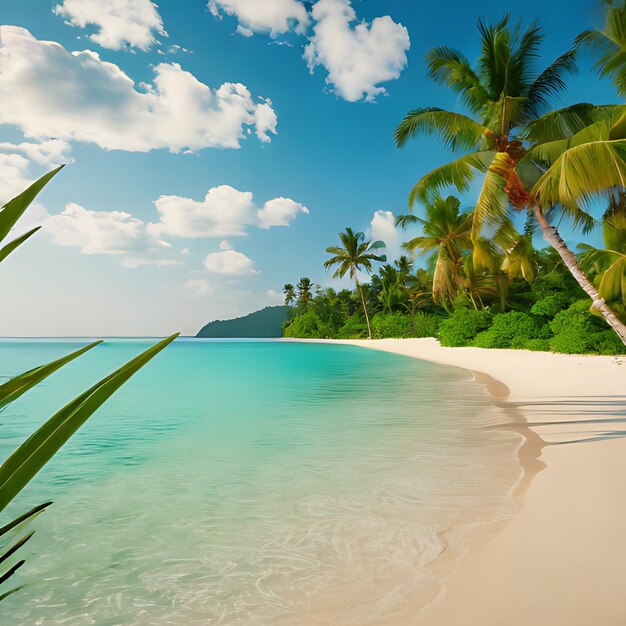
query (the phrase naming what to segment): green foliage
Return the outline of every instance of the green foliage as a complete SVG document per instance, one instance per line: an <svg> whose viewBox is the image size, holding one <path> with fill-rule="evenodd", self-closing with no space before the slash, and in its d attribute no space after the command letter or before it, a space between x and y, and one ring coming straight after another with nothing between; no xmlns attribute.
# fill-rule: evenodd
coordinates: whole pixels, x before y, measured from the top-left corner
<svg viewBox="0 0 626 626"><path fill-rule="evenodd" d="M377 339L386 338L404 338L412 336L412 327L411 320L409 316L400 312L386 313L380 313L375 314L371 321L373 338Z"/></svg>
<svg viewBox="0 0 626 626"><path fill-rule="evenodd" d="M561 311L567 308L572 302L566 293L554 293L549 295L548 295L539 300L531 307L530 312L535 315L551 319Z"/></svg>
<svg viewBox="0 0 626 626"><path fill-rule="evenodd" d="M626 354L626 349L620 339L612 329L606 329L597 334L597 340L596 349L599 354L606 355L615 355Z"/></svg>
<svg viewBox="0 0 626 626"><path fill-rule="evenodd" d="M2 242L8 235L17 222L47 183L61 170L63 166L61 166L44 175L20 194L5 204L0 212L0 242ZM36 228L7 244L0 251L0 261L5 258L34 234L38 229Z"/></svg>
<svg viewBox="0 0 626 626"><path fill-rule="evenodd" d="M577 301L565 310L558 313L550 323L550 327L555 336L564 333L569 329L573 327L586 330L591 333L600 329L599 319L591 316L589 312L590 304L585 301Z"/></svg>
<svg viewBox="0 0 626 626"><path fill-rule="evenodd" d="M55 361L28 371L12 378L0 386L0 409L12 402L62 367L102 342L97 341L82 348Z"/></svg>
<svg viewBox="0 0 626 626"><path fill-rule="evenodd" d="M413 316L411 321L412 331L412 336L416 338L437 337L442 318L440 315L418 312Z"/></svg>
<svg viewBox="0 0 626 626"><path fill-rule="evenodd" d="M359 282L357 274L360 271L371 275L373 262L383 262L387 260L386 255L380 255L377 251L386 247L384 242L367 240L364 233L354 231L349 227L339 234L341 245L327 247L326 252L332 256L324 264L325 269L336 267L333 277L342 278L347 274L354 280L361 296L363 309L368 330L368 337L372 339L372 332L366 300Z"/></svg>
<svg viewBox="0 0 626 626"><path fill-rule="evenodd" d="M485 330L490 326L492 318L491 314L487 311L479 311L471 309L457 309L450 318L442 321L439 328L438 337L442 346L457 347L470 345L472 341L480 332Z"/></svg>
<svg viewBox="0 0 626 626"><path fill-rule="evenodd" d="M535 339L530 339L525 343L523 347L528 350L535 351L541 351L550 352L550 339L543 339L533 338Z"/></svg>
<svg viewBox="0 0 626 626"><path fill-rule="evenodd" d="M361 339L367 337L368 329L364 317L359 313L354 313L346 319L345 323L338 330L336 337L340 339Z"/></svg>
<svg viewBox="0 0 626 626"><path fill-rule="evenodd" d="M565 310L558 313L550 323L550 327L554 335L550 342L551 351L567 354L620 354L626 352L625 348L616 335L614 340L610 335L614 335L605 322L599 317L590 313L588 300L575 303Z"/></svg>
<svg viewBox="0 0 626 626"><path fill-rule="evenodd" d="M283 328L284 337L297 338L328 338L332 337L332 330L320 318L313 310L308 310L303 313L286 322Z"/></svg>
<svg viewBox="0 0 626 626"><path fill-rule="evenodd" d="M482 183L473 211L471 237L473 250L459 263L442 249L437 257L436 277L433 298L448 309L460 291L476 307L507 311L507 283L502 274L534 281L537 260L532 251L532 232L520 238L513 227L512 210L534 211L546 233L554 213L566 216L586 234L596 223L587 209L597 198L623 189L626 176L626 107L581 104L546 113L551 100L566 88L566 77L576 70L576 48L565 51L541 72L537 66L543 34L537 22L525 28L513 25L508 14L495 23L477 22L482 47L475 64L461 52L446 45L431 49L427 56L430 78L461 98L465 111L461 113L421 106L409 112L397 127L393 138L399 148L418 135L436 137L451 151L465 153L423 175L409 194L409 207L417 200L427 201L451 186L465 193L477 178ZM626 3L606 0L606 21L603 29L582 33L577 44L588 44L599 57L596 67L602 75L611 76L622 95L626 92L624 43L626 39ZM591 253L592 261L603 272L598 285L601 296L608 302L618 300L626 306L626 255L611 250ZM425 236L413 238L411 249L427 250ZM482 236L497 245L484 256L485 247L476 246ZM501 341L488 334L481 342ZM495 262L502 251L505 259ZM410 222L403 216L401 224ZM486 264L490 273L482 272Z"/></svg>
<svg viewBox="0 0 626 626"><path fill-rule="evenodd" d="M488 330L483 331L476 336L473 343L476 347L487 348L524 348L529 340L541 338L542 332L542 325L535 317L523 312L509 312L495 315L492 323Z"/></svg>

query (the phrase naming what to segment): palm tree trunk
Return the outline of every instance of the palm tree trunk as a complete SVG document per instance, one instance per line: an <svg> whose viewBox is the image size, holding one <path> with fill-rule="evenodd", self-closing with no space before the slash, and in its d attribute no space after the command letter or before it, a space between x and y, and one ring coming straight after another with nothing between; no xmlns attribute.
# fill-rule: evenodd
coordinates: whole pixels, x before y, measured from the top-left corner
<svg viewBox="0 0 626 626"><path fill-rule="evenodd" d="M591 298L593 302L593 307L597 309L620 338L622 342L626 345L626 325L620 320L612 309L608 306L595 287L588 278L580 266L576 257L561 237L556 227L551 226L538 206L534 206L533 211L540 225L545 239L559 254L565 265L582 288Z"/></svg>
<svg viewBox="0 0 626 626"><path fill-rule="evenodd" d="M361 284L355 276L356 287L359 291L365 316L368 329L368 339L372 340L372 331L366 304Z"/></svg>

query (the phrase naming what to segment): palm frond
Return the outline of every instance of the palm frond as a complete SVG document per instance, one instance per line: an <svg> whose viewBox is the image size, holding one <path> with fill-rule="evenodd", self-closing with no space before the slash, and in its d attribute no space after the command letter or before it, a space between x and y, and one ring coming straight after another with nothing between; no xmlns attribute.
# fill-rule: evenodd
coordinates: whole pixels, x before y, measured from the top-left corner
<svg viewBox="0 0 626 626"><path fill-rule="evenodd" d="M447 255L442 248L437 255L433 276L432 296L434 301L439 304L453 300L456 294L457 290L455 278L456 274L456 268L454 262Z"/></svg>
<svg viewBox="0 0 626 626"><path fill-rule="evenodd" d="M609 302L618 300L626 305L626 255L620 255L618 259L609 267L603 273L598 289L601 296Z"/></svg>
<svg viewBox="0 0 626 626"><path fill-rule="evenodd" d="M521 137L532 145L536 145L569 138L575 135L591 124L607 119L614 119L617 114L623 113L626 109L625 105L596 105L588 103L581 103L553 111L529 123L525 128Z"/></svg>
<svg viewBox="0 0 626 626"><path fill-rule="evenodd" d="M456 160L436 168L421 178L411 191L409 197L409 207L412 207L418 198L428 201L431 193L437 194L445 188L453 186L460 192L467 191L476 173L483 173L487 171L496 154L496 151L486 150L465 155Z"/></svg>
<svg viewBox="0 0 626 626"><path fill-rule="evenodd" d="M507 70L511 55L511 36L507 27L511 17L506 13L497 24L489 24L482 20L478 20L477 26L482 42L482 50L479 64L480 68L481 81L485 86L490 100L496 101L502 93L508 94L506 88Z"/></svg>
<svg viewBox="0 0 626 626"><path fill-rule="evenodd" d="M531 117L536 117L540 114L542 109L548 105L550 98L554 97L566 89L567 85L565 81L566 76L576 71L576 50L572 49L559 57L539 75L533 83L528 91L527 98L527 110Z"/></svg>
<svg viewBox="0 0 626 626"><path fill-rule="evenodd" d="M30 230L4 246L0 250L0 262L7 258L7 257L41 228L42 227L38 226Z"/></svg>
<svg viewBox="0 0 626 626"><path fill-rule="evenodd" d="M575 212L581 210L581 206L598 196L607 193L614 188L626 186L626 140L587 142L564 151L539 180L531 192L532 197L544 208L560 205L576 218L581 219Z"/></svg>
<svg viewBox="0 0 626 626"><path fill-rule="evenodd" d="M529 154L533 160L543 162L549 166L553 163L566 151L576 146L591 142L607 140L610 138L611 124L609 120L605 121L600 121L590 124L574 135L565 139L542 143L530 149Z"/></svg>
<svg viewBox="0 0 626 626"><path fill-rule="evenodd" d="M601 30L586 30L578 36L575 43L576 46L589 46L597 58L595 68L601 76L608 76L612 78L613 84L622 97L626 96L626 5L622 2L615 4L611 2L605 2L605 22Z"/></svg>
<svg viewBox="0 0 626 626"><path fill-rule="evenodd" d="M505 189L510 176L515 170L515 163L507 153L497 152L487 171L473 214L472 234L473 238L478 237L485 226L496 226L506 217L509 204L509 199Z"/></svg>
<svg viewBox="0 0 626 626"><path fill-rule="evenodd" d="M423 220L417 216L413 214L404 214L396 217L395 223L396 227L401 227L399 228L405 229L408 225L412 224L423 223Z"/></svg>
<svg viewBox="0 0 626 626"><path fill-rule="evenodd" d="M433 48L426 56L429 77L440 85L445 85L460 96L471 111L478 112L488 99L488 95L477 74L472 68L468 59L460 52L445 46Z"/></svg>
<svg viewBox="0 0 626 626"><path fill-rule="evenodd" d="M15 400L65 365L101 343L101 341L97 341L83 347L76 351L68 355L49 363L30 370L12 378L0 386L0 410L4 407Z"/></svg>
<svg viewBox="0 0 626 626"><path fill-rule="evenodd" d="M413 253L418 249L420 250L418 254L423 255L429 252L434 248L438 248L438 244L432 238L423 236L418 236L402 244L402 247L408 250Z"/></svg>
<svg viewBox="0 0 626 626"><path fill-rule="evenodd" d="M609 250L613 250L626 255L626 213L617 213L604 219L603 226L604 231L603 235L605 247Z"/></svg>
<svg viewBox="0 0 626 626"><path fill-rule="evenodd" d="M484 269L494 274L501 261L499 252L493 240L481 237L477 237L473 240L472 263L474 272L478 272Z"/></svg>
<svg viewBox="0 0 626 626"><path fill-rule="evenodd" d="M403 147L410 138L414 138L419 134L436 135L443 142L445 146L453 151L462 150L476 150L484 140L488 140L493 134L490 130L467 116L434 107L411 110L394 131L394 139L397 147Z"/></svg>
<svg viewBox="0 0 626 626"><path fill-rule="evenodd" d="M506 253L502 266L502 270L506 272L510 278L515 278L520 277L530 284L534 281L536 274L537 267L535 259L535 252L532 243L532 237L520 236L512 248Z"/></svg>
<svg viewBox="0 0 626 626"><path fill-rule="evenodd" d="M0 241L4 240L16 223L46 184L64 167L62 165L43 176L35 182L23 192L4 205L0 211Z"/></svg>

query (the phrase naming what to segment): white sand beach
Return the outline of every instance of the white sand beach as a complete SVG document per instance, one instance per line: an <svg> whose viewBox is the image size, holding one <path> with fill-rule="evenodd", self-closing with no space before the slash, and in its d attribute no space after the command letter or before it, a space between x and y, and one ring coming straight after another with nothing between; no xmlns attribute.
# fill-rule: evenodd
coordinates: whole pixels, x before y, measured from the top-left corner
<svg viewBox="0 0 626 626"><path fill-rule="evenodd" d="M520 512L502 531L471 551L455 568L438 600L421 614L418 624L425 626L558 626L616 626L626 624L626 601L623 590L626 566L626 358L557 355L548 353L470 348L442 348L435 339L389 339L346 343L468 369L477 373L477 382L499 381L488 386L496 399L518 409L528 422L529 446L519 457L527 472L526 491L520 499Z"/></svg>

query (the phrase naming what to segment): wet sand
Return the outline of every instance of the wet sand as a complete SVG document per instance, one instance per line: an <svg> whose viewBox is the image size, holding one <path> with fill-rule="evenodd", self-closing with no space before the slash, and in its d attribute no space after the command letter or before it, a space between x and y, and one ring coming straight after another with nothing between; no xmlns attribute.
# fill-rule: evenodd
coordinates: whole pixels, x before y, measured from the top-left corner
<svg viewBox="0 0 626 626"><path fill-rule="evenodd" d="M436 602L424 609L417 623L423 626L515 626L567 624L571 626L621 626L626 623L626 603L623 592L626 571L626 358L560 355L527 351L487 350L475 348L442 348L434 338L344 342L468 369L511 414L511 424L504 425L522 433L527 438L518 455L525 471L516 493L521 511L503 528L478 542L446 579L445 587Z"/></svg>

